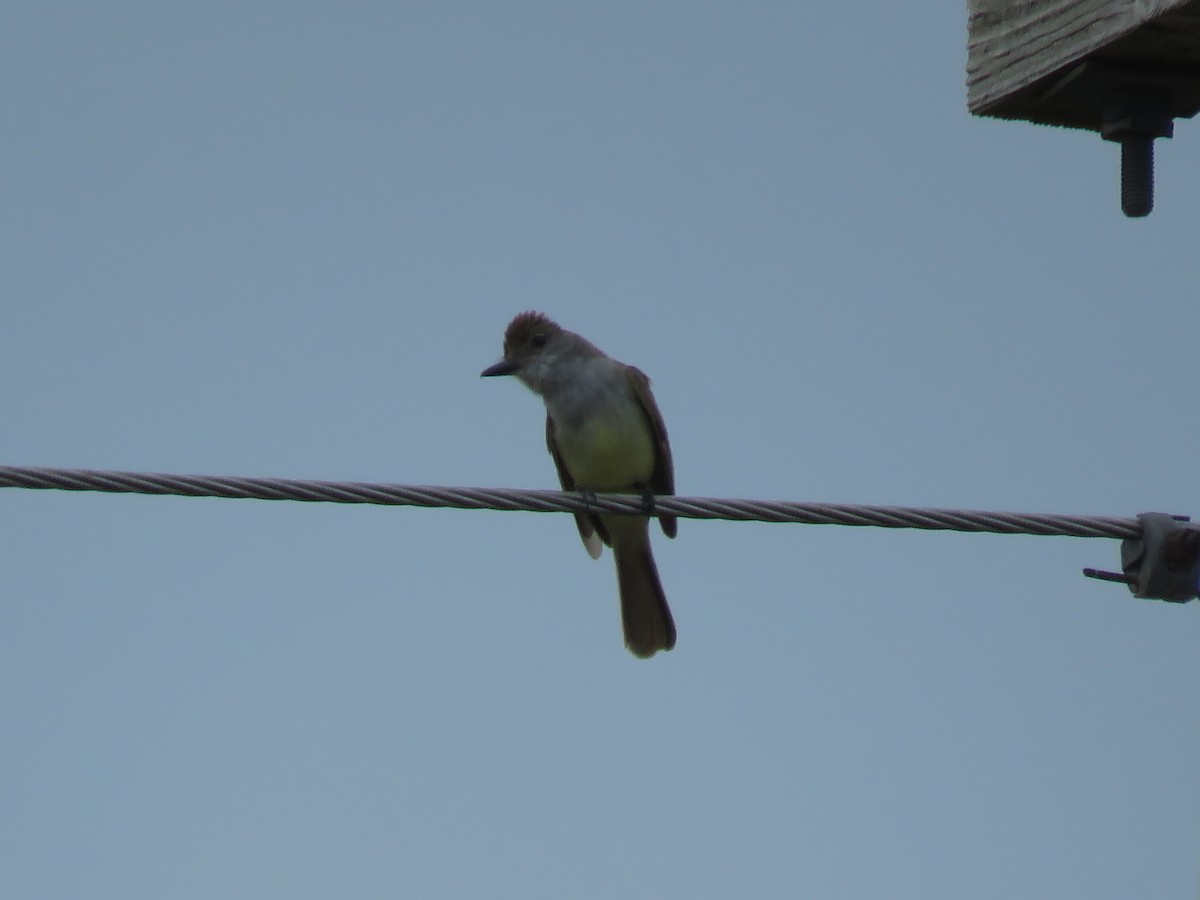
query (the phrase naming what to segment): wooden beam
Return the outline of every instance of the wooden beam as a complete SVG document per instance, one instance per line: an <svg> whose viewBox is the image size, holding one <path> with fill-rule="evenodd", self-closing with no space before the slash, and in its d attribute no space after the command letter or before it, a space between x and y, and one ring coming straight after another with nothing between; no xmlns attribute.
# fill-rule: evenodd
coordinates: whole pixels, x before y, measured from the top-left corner
<svg viewBox="0 0 1200 900"><path fill-rule="evenodd" d="M1190 117L1200 110L1200 0L970 0L967 75L969 110L975 114L1101 131L1104 126L1104 103L1116 93L1132 87L1165 91L1171 117Z"/></svg>

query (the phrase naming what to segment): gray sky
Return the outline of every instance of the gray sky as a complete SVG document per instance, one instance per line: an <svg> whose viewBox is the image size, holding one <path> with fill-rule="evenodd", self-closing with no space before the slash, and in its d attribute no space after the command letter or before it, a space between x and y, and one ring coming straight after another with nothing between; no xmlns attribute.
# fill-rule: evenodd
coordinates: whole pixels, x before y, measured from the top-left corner
<svg viewBox="0 0 1200 900"><path fill-rule="evenodd" d="M1117 211L1117 149L1094 135L970 118L964 109L965 11L960 4L8 4L0 34L0 95L6 127L0 180L0 393L6 425L0 463L533 488L555 487L539 401L513 381L480 380L515 312L539 308L654 378L683 494L1126 515L1148 510L1200 514L1193 381L1200 184L1194 123L1159 145L1159 208L1136 223ZM677 650L642 663L622 649L612 559L589 560L568 516L0 491L0 711L3 753L0 894L10 897L1185 897L1200 887L1199 606L1142 601L1079 575L1081 566L1116 567L1117 542L692 521L654 547L680 632Z"/></svg>

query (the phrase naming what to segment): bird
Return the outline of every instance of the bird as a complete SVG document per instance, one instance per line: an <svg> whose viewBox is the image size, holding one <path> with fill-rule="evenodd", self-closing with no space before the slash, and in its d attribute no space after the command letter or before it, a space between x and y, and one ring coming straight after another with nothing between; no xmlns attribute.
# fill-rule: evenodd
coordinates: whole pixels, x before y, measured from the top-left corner
<svg viewBox="0 0 1200 900"><path fill-rule="evenodd" d="M665 423L653 395L650 380L641 370L613 359L581 335L564 329L543 313L530 311L517 314L505 330L502 359L482 372L481 377L514 376L542 399L546 409L546 442L564 492L640 492L651 506L654 495L674 495L673 461ZM676 646L676 627L660 581L650 544L648 516L584 512L574 514L579 533L588 554L598 560L605 545L611 547L615 563L625 644L634 655L643 659ZM677 535L677 519L670 515L658 515L661 528L669 539Z"/></svg>

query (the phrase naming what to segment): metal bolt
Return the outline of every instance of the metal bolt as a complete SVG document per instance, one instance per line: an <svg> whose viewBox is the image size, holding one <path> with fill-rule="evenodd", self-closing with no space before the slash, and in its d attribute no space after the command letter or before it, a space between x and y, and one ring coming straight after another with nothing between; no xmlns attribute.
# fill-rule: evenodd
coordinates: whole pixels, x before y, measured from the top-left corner
<svg viewBox="0 0 1200 900"><path fill-rule="evenodd" d="M1124 214L1129 217L1146 217L1153 208L1154 149L1153 142L1156 137L1172 137L1173 123L1170 93L1160 89L1137 86L1119 89L1109 94L1104 103L1101 134L1104 139L1119 142L1121 146L1121 204Z"/></svg>
<svg viewBox="0 0 1200 900"><path fill-rule="evenodd" d="M1127 217L1145 217L1152 211L1154 196L1154 154L1153 137L1129 135L1121 139L1121 209Z"/></svg>

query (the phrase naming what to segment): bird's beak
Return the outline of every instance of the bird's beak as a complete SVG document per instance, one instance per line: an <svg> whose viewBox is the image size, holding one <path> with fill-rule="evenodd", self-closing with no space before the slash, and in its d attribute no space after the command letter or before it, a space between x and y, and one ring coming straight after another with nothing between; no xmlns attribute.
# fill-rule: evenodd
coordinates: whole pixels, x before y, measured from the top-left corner
<svg viewBox="0 0 1200 900"><path fill-rule="evenodd" d="M516 372L519 367L516 361L508 359L504 359L482 371L480 377L486 377L512 375Z"/></svg>

